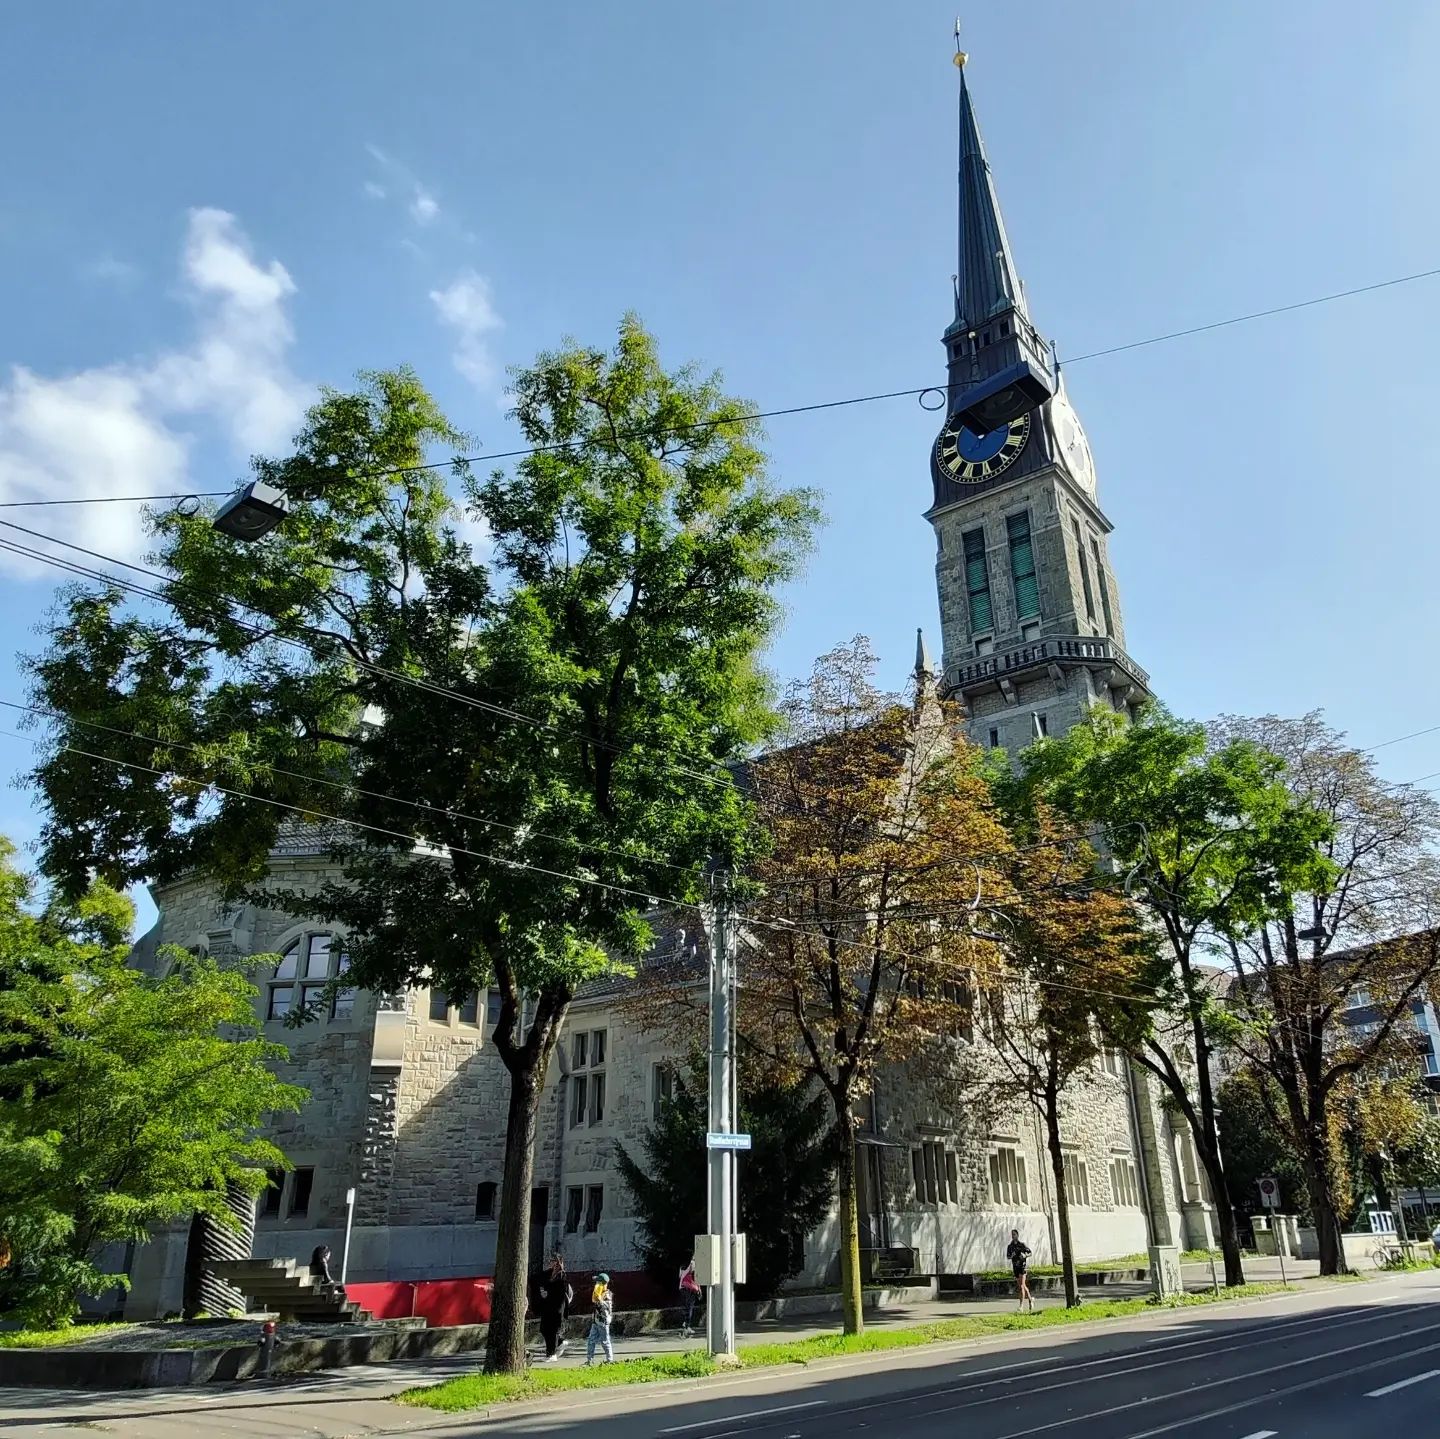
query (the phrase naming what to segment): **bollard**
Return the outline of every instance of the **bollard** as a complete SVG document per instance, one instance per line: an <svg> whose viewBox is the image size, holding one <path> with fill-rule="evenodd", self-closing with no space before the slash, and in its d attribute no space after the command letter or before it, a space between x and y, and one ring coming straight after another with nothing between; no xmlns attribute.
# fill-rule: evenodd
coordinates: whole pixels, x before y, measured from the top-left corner
<svg viewBox="0 0 1440 1439"><path fill-rule="evenodd" d="M276 1338L276 1325L274 1321L265 1321L259 1341L259 1360L255 1377L266 1378L270 1375Z"/></svg>

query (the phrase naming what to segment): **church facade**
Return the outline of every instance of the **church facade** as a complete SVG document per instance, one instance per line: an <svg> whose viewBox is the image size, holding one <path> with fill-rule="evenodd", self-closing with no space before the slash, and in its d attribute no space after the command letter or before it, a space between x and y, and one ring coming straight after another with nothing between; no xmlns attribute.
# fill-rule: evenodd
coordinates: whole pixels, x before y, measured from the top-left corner
<svg viewBox="0 0 1440 1439"><path fill-rule="evenodd" d="M157 890L158 923L137 947L135 963L153 967L160 943L203 948L214 956L281 955L279 968L256 971L265 1032L292 1051L283 1076L311 1091L301 1113L276 1119L272 1134L295 1168L274 1178L258 1209L255 1254L303 1259L321 1242L341 1253L350 1191L355 1191L348 1277L355 1282L472 1276L492 1273L508 1079L488 1034L497 1007L483 991L459 1000L417 990L389 997L342 989L327 1016L290 1030L283 1016L344 970L344 935L264 907L224 912L204 880L193 877ZM1017 274L962 68L960 84L959 258L953 319L945 331L947 417L929 458L945 688L963 701L975 742L1016 751L1040 734L1060 735L1096 702L1127 712L1147 696L1147 676L1125 655L1121 610L1086 436L1059 380L1051 397L989 432L966 428L955 413L974 390L1022 358L1056 373ZM1019 1228L1039 1264L1058 1258L1050 1168L1037 1117L1022 1107L975 1123L938 1089L911 1083L899 1072L881 1077L863 1118L859 1159L862 1243L870 1251L909 1250L917 1274L963 1274L1000 1266L1010 1228ZM677 1056L636 1023L619 982L593 985L575 1001L546 1086L531 1207L531 1253L561 1247L572 1270L637 1269L634 1212L614 1159L617 1142L632 1151L668 1093ZM1078 1258L1140 1253L1152 1242L1193 1248L1210 1242L1210 1206L1188 1137L1123 1057L1108 1051L1067 1098L1065 1160ZM132 1318L180 1308L185 1232L159 1234L130 1257ZM328 876L324 837L299 829L272 857L276 887L316 887ZM833 1282L838 1264L834 1220L804 1238L803 1285ZM667 931L661 945L703 946L703 937Z"/></svg>

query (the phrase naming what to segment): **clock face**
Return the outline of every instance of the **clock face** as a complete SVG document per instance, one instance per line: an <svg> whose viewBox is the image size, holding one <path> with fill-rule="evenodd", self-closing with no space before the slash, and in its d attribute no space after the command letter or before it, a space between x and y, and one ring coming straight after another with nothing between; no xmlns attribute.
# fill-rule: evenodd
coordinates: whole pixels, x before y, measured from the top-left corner
<svg viewBox="0 0 1440 1439"><path fill-rule="evenodd" d="M952 415L936 441L935 452L940 469L953 481L970 484L978 483L1001 474L1018 460L1029 438L1032 418L1028 412L1008 424L982 434L972 431Z"/></svg>
<svg viewBox="0 0 1440 1439"><path fill-rule="evenodd" d="M1084 490L1093 495L1095 490L1095 475L1093 461L1084 430L1074 410L1062 391L1050 401L1050 416L1059 456L1072 477Z"/></svg>

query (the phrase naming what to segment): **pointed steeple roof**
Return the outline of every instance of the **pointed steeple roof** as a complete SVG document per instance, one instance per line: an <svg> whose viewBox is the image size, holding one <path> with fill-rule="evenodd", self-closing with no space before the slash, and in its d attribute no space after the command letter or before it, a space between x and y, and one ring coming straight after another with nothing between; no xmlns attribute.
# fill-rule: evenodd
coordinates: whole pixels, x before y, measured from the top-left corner
<svg viewBox="0 0 1440 1439"><path fill-rule="evenodd" d="M933 680L936 673L922 628L917 628L916 653L914 672L917 681L923 682Z"/></svg>
<svg viewBox="0 0 1440 1439"><path fill-rule="evenodd" d="M956 327L973 328L1000 312L1013 308L1028 319L1024 296L1004 226L992 178L965 77L963 56L956 54L960 70L959 111L959 241L956 292Z"/></svg>

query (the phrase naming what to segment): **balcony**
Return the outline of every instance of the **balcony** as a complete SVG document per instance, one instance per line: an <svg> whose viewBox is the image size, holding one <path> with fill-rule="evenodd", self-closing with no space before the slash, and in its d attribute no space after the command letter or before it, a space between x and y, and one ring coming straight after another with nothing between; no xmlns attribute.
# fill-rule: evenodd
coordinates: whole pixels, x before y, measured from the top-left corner
<svg viewBox="0 0 1440 1439"><path fill-rule="evenodd" d="M960 691L987 687L1004 679L1017 678L1027 672L1056 665L1066 668L1116 669L1121 673L1113 683L1127 682L1149 690L1149 676L1109 637L1050 637L979 657L955 667L947 676L953 689Z"/></svg>

